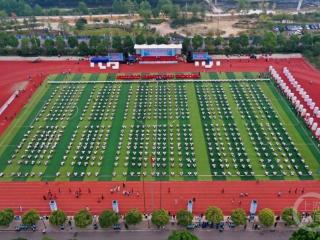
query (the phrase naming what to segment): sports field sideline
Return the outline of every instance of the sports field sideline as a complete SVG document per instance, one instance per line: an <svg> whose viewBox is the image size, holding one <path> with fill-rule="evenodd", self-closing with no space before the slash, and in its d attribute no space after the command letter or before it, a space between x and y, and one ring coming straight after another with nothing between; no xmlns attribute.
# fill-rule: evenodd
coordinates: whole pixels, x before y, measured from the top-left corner
<svg viewBox="0 0 320 240"><path fill-rule="evenodd" d="M115 83L116 74L87 74L51 75L43 85L36 92L27 106L17 117L1 138L0 143L0 167L1 181L26 181L111 180L117 181L162 180L170 181L193 180L243 180L266 179L290 180L305 179L318 179L319 161L320 151L310 133L288 104L287 100L280 94L271 80L259 81L258 73L202 73L202 79L222 79L226 81L198 82L149 82ZM230 81L226 79L257 79L257 81ZM66 81L84 82L80 84L65 83ZM91 85L86 81L97 82Z"/></svg>

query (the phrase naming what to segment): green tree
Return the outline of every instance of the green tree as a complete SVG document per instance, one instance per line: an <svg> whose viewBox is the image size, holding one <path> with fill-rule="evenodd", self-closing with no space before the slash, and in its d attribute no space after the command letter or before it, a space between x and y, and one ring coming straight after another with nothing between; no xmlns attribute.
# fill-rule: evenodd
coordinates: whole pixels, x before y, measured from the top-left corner
<svg viewBox="0 0 320 240"><path fill-rule="evenodd" d="M249 4L248 0L237 0L238 4L238 9L239 11L244 10L248 10L249 6Z"/></svg>
<svg viewBox="0 0 320 240"><path fill-rule="evenodd" d="M145 38L143 34L140 34L136 36L135 39L135 43L138 44L145 44L146 42Z"/></svg>
<svg viewBox="0 0 320 240"><path fill-rule="evenodd" d="M155 40L157 44L168 44L169 40L168 38L160 35L156 37L156 40Z"/></svg>
<svg viewBox="0 0 320 240"><path fill-rule="evenodd" d="M177 217L176 215L178 223L178 224L182 226L186 226L192 223L193 219L193 214L188 211L184 209L181 210L177 212Z"/></svg>
<svg viewBox="0 0 320 240"><path fill-rule="evenodd" d="M169 216L168 212L163 209L161 209L153 211L152 215L151 222L158 227L162 227L168 224L169 222Z"/></svg>
<svg viewBox="0 0 320 240"><path fill-rule="evenodd" d="M65 54L65 48L66 46L64 37L60 36L57 36L56 38L56 42L55 42L58 54L62 55Z"/></svg>
<svg viewBox="0 0 320 240"><path fill-rule="evenodd" d="M149 19L152 15L152 10L151 6L149 2L145 0L140 3L139 11L138 11L140 16L144 18L145 20Z"/></svg>
<svg viewBox="0 0 320 240"><path fill-rule="evenodd" d="M239 42L241 46L241 47L246 48L248 47L249 43L249 38L247 34L241 33L243 34L240 34L239 38Z"/></svg>
<svg viewBox="0 0 320 240"><path fill-rule="evenodd" d="M77 9L79 13L80 14L81 14L85 15L89 13L89 10L85 2L81 1L78 3L78 7Z"/></svg>
<svg viewBox="0 0 320 240"><path fill-rule="evenodd" d="M192 39L192 45L194 50L198 50L198 49L202 48L203 44L203 40L202 36L199 35L195 35Z"/></svg>
<svg viewBox="0 0 320 240"><path fill-rule="evenodd" d="M198 18L198 14L200 9L199 8L198 4L194 2L191 6L192 18Z"/></svg>
<svg viewBox="0 0 320 240"><path fill-rule="evenodd" d="M61 226L62 225L66 222L67 218L66 214L61 210L56 210L58 211L53 211L50 216L49 218L49 222L53 225L57 226Z"/></svg>
<svg viewBox="0 0 320 240"><path fill-rule="evenodd" d="M301 228L299 229L293 233L289 240L319 240L320 238L320 232L318 231L313 231L307 230L303 228ZM311 225L308 227L312 228L315 227Z"/></svg>
<svg viewBox="0 0 320 240"><path fill-rule="evenodd" d="M74 48L78 46L78 41L77 37L73 36L69 36L68 39L68 44L70 48Z"/></svg>
<svg viewBox="0 0 320 240"><path fill-rule="evenodd" d="M206 219L210 222L214 223L215 224L219 224L222 220L223 222L223 213L221 209L217 207L209 206L211 207L208 207L205 213Z"/></svg>
<svg viewBox="0 0 320 240"><path fill-rule="evenodd" d="M21 41L21 47L20 45L21 54L25 56L25 55L29 55L30 53L30 39L28 38L23 38Z"/></svg>
<svg viewBox="0 0 320 240"><path fill-rule="evenodd" d="M194 235L192 234L188 231L173 231L171 235L168 238L168 240L198 240L198 238Z"/></svg>
<svg viewBox="0 0 320 240"><path fill-rule="evenodd" d="M127 225L135 225L141 222L142 220L142 215L140 211L136 209L133 209L131 210L127 213L125 217L125 221Z"/></svg>
<svg viewBox="0 0 320 240"><path fill-rule="evenodd" d="M320 224L320 210L318 209L314 211L313 210L312 216L313 222L317 224Z"/></svg>
<svg viewBox="0 0 320 240"><path fill-rule="evenodd" d="M179 18L180 13L180 9L179 5L176 4L172 6L170 13L170 18L173 20L175 20Z"/></svg>
<svg viewBox="0 0 320 240"><path fill-rule="evenodd" d="M91 36L89 42L89 47L95 51L101 41L100 37L96 36Z"/></svg>
<svg viewBox="0 0 320 240"><path fill-rule="evenodd" d="M7 39L7 45L11 47L16 48L18 47L19 43L18 39L13 35L9 35Z"/></svg>
<svg viewBox="0 0 320 240"><path fill-rule="evenodd" d="M89 54L89 50L88 46L86 42L81 42L78 46L78 52L80 56L85 56Z"/></svg>
<svg viewBox="0 0 320 240"><path fill-rule="evenodd" d="M54 40L50 39L46 39L44 43L45 50L47 55L55 55L55 44Z"/></svg>
<svg viewBox="0 0 320 240"><path fill-rule="evenodd" d="M123 50L122 38L119 36L113 36L112 39L112 47L115 51L120 52L124 51Z"/></svg>
<svg viewBox="0 0 320 240"><path fill-rule="evenodd" d="M271 52L275 52L274 51L277 45L277 41L276 36L273 32L266 32L264 35L262 42L262 45L265 51Z"/></svg>
<svg viewBox="0 0 320 240"><path fill-rule="evenodd" d="M75 217L74 215L75 224L76 226L81 228L85 228L91 224L92 224L92 220L93 221L91 213L88 210L84 209L76 213ZM81 45L80 43L79 47Z"/></svg>
<svg viewBox="0 0 320 240"><path fill-rule="evenodd" d="M40 5L36 4L33 10L35 16L42 16L44 13L43 9Z"/></svg>
<svg viewBox="0 0 320 240"><path fill-rule="evenodd" d="M182 51L185 55L189 50L190 52L191 47L191 43L190 38L187 38L187 37L183 39L182 46Z"/></svg>
<svg viewBox="0 0 320 240"><path fill-rule="evenodd" d="M118 223L119 221L119 215L113 211L106 210L102 212L99 217L99 223L102 228L107 228Z"/></svg>
<svg viewBox="0 0 320 240"><path fill-rule="evenodd" d="M146 42L148 43L146 44L154 44L155 43L155 39L152 35L148 35L150 36L147 36Z"/></svg>
<svg viewBox="0 0 320 240"><path fill-rule="evenodd" d="M84 29L86 24L87 24L87 20L84 18L79 18L76 22L76 24L75 25L77 30L82 30Z"/></svg>
<svg viewBox="0 0 320 240"><path fill-rule="evenodd" d="M0 226L7 226L13 221L14 217L14 213L12 209L5 209L2 211L0 211Z"/></svg>
<svg viewBox="0 0 320 240"><path fill-rule="evenodd" d="M125 52L132 53L134 52L134 44L132 38L128 35L124 37L123 42L123 49Z"/></svg>
<svg viewBox="0 0 320 240"><path fill-rule="evenodd" d="M165 15L168 16L170 13L173 6L172 1L170 0L159 0L156 8L159 13L161 12Z"/></svg>
<svg viewBox="0 0 320 240"><path fill-rule="evenodd" d="M235 225L245 225L247 219L245 218L247 217L245 212L242 208L238 208L234 210L233 211L231 214L231 219Z"/></svg>
<svg viewBox="0 0 320 240"><path fill-rule="evenodd" d="M40 218L39 219L39 215L37 211L35 210L29 210L29 211L25 213L22 217L22 223L26 225L33 225L37 223Z"/></svg>
<svg viewBox="0 0 320 240"><path fill-rule="evenodd" d="M290 226L293 225L297 224L296 220L299 220L300 222L300 215L297 211L296 209L292 208L285 208L282 212L281 217L284 222L285 222L285 224Z"/></svg>
<svg viewBox="0 0 320 240"><path fill-rule="evenodd" d="M275 220L275 216L274 212L271 209L265 208L261 210L260 211L258 215L259 220L262 225L266 227L270 227L274 224Z"/></svg>
<svg viewBox="0 0 320 240"><path fill-rule="evenodd" d="M31 45L30 52L33 55L39 55L41 51L41 44L40 39L36 37L32 37L30 40Z"/></svg>

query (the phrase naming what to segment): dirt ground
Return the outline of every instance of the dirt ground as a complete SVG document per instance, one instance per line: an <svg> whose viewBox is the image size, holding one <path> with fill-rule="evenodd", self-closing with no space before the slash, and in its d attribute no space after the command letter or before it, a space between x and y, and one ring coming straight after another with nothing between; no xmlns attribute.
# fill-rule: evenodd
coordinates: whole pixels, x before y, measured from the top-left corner
<svg viewBox="0 0 320 240"><path fill-rule="evenodd" d="M239 19L237 18L239 17L224 17L219 19L217 18L213 18L209 19L205 22L192 24L175 29L171 28L169 23L167 22L162 23L158 25L150 25L151 27L156 28L156 29L159 33L164 35L166 34L175 32L185 36L189 36L197 34L203 35L207 35L208 33L212 33L212 34L216 33L219 28L220 33L221 31L225 32L221 35L224 37L225 36L236 35L243 31L247 30L246 29L234 27L233 24L237 23Z"/></svg>

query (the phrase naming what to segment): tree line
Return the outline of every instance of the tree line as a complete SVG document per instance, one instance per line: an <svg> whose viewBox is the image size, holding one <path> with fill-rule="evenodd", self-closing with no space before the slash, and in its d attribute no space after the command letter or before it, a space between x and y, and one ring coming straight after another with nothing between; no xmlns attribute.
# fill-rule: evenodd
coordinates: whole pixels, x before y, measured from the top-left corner
<svg viewBox="0 0 320 240"><path fill-rule="evenodd" d="M5 14L8 16L35 16L72 15L97 14L118 13L129 14L138 13L146 17L150 17L152 16L157 17L161 13L167 16L171 15L173 18L179 14L179 10L183 8L185 1L176 1L177 3L171 0L93 0L81 0L83 1L73 0L66 1L56 0L0 0L1 15ZM185 7L184 10L189 11L193 13L201 10L205 11L205 3L194 0L189 2L188 0L189 8ZM70 7L66 9L60 9L63 7Z"/></svg>
<svg viewBox="0 0 320 240"><path fill-rule="evenodd" d="M86 40L81 39L76 36L58 36L42 40L36 36L24 37L20 40L14 35L4 32L0 32L0 55L13 55L30 56L45 55L49 56L62 55L78 55L82 56L89 55L103 55L109 52L121 52L134 53L134 44L166 44L171 42L171 39L167 36L139 34L135 36L95 36L87 37ZM301 36L293 35L289 37L283 34L276 35L272 32L267 32L262 36L250 36L246 34L241 34L240 36L227 38L209 36L205 37L198 35L189 38L187 37L182 41L183 49L183 53L187 55L191 51L205 51L211 54L243 54L266 53L294 53L299 52L311 57L316 57L320 55L320 35L316 35L308 33Z"/></svg>
<svg viewBox="0 0 320 240"><path fill-rule="evenodd" d="M102 228L108 228L118 226L120 218L119 214L111 210L105 210L101 212L98 218L94 217L88 209L82 209L73 216L75 226L79 228L85 228L93 224L96 229L98 225ZM280 217L276 217L272 209L264 208L258 212L259 224L266 228L275 227L280 219ZM281 214L281 218L286 226L296 226L300 224L302 217L300 213L293 208L284 208ZM160 229L166 226L170 221L170 214L164 209L155 209L151 215L151 223ZM212 224L217 225L224 221L224 216L222 210L215 206L209 206L204 214L207 221ZM68 222L69 226L72 227L72 222L62 210L57 210L52 212L49 218L49 222L54 226L60 227ZM126 229L133 225L139 224L143 219L143 214L137 209L131 209L124 215L124 222ZM248 220L245 210L241 208L236 208L231 213L230 218L234 226L246 226ZM189 227L193 222L194 217L192 213L184 209L180 209L176 214L176 221L179 226L184 227ZM308 231L305 228L296 230L290 239L293 240L303 239L314 240L318 239L320 236L319 232L313 231ZM30 226L36 225L40 218L39 214L36 210L32 209L23 214L22 219L22 224ZM14 218L14 213L12 209L5 209L0 212L0 226L9 226ZM311 214L312 223L308 227L314 229L320 225L320 210L314 210ZM188 232L182 231L173 233L168 239L198 239L193 237ZM190 238L183 238L187 234Z"/></svg>

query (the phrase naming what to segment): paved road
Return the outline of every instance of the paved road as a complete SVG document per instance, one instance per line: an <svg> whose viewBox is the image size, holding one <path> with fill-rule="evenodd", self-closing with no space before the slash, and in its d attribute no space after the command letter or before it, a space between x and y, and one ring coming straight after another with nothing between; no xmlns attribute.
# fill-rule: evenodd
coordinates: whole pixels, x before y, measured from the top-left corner
<svg viewBox="0 0 320 240"><path fill-rule="evenodd" d="M88 231L86 232L75 233L71 232L57 232L48 234L46 235L54 240L104 240L108 239L117 240L149 240L147 239L156 240L166 240L170 233L170 231L124 231L118 232L108 231L104 231L92 232ZM292 232L290 231L279 231L275 232L267 231L245 231L247 232L239 231L227 231L220 233L217 231L203 231L199 230L193 232L202 240L230 240L234 239L239 240L288 240ZM27 233L5 232L0 232L0 240L12 240L18 238L18 237L27 239L28 240L40 240L43 238L43 234L38 232L33 233L31 232Z"/></svg>

